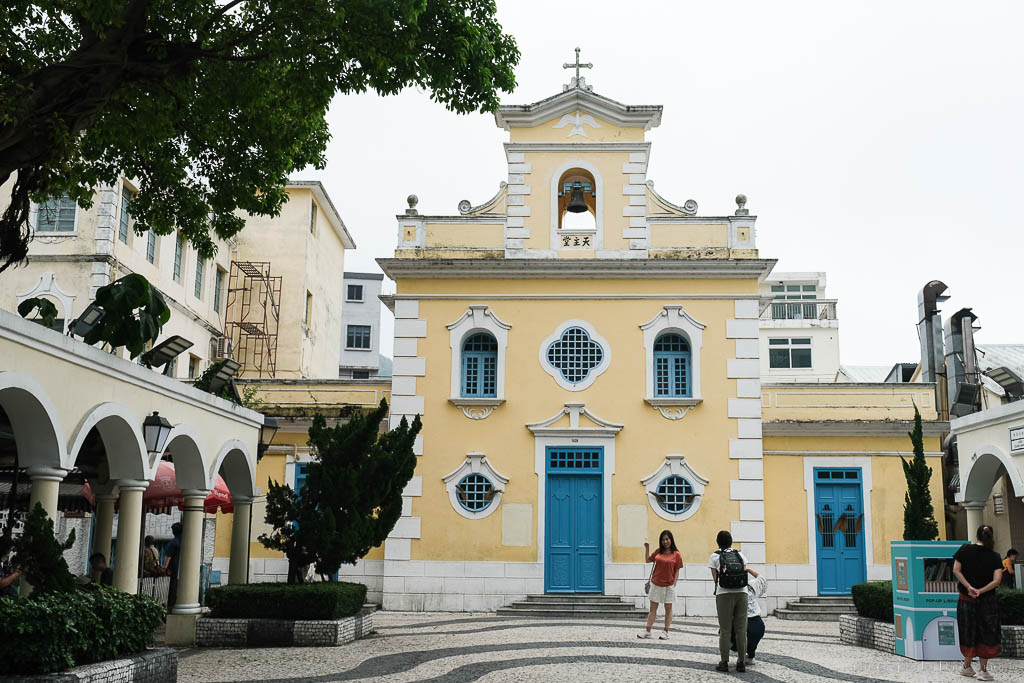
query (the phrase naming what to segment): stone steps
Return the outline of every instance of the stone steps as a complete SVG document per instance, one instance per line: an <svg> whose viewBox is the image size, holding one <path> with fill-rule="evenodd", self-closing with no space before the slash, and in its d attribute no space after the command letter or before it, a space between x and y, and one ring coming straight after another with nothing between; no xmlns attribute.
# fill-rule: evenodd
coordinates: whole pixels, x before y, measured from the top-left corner
<svg viewBox="0 0 1024 683"><path fill-rule="evenodd" d="M498 616L597 618L601 619L620 618L644 618L647 614L646 610L636 608L632 602L627 602L615 596L593 595L549 594L545 595L528 595L525 600L518 601L509 606L497 609Z"/></svg>
<svg viewBox="0 0 1024 683"><path fill-rule="evenodd" d="M778 618L786 620L819 621L838 621L841 615L856 615L856 610L852 598L847 596L807 596L787 603L786 607L775 610L774 615Z"/></svg>

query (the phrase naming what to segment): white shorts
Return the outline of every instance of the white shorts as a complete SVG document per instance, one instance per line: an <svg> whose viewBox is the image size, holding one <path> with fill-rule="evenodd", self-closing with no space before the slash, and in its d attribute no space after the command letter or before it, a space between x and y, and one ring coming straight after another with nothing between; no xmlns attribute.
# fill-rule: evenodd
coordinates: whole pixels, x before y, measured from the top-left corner
<svg viewBox="0 0 1024 683"><path fill-rule="evenodd" d="M652 583L649 595L650 601L662 604L670 604L674 603L676 599L675 588L674 586L663 587Z"/></svg>

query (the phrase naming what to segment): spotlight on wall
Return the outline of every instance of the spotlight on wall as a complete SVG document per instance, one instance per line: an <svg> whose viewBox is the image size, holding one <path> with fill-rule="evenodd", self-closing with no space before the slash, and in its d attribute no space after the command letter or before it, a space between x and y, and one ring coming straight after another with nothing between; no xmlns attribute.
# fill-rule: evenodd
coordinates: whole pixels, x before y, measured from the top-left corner
<svg viewBox="0 0 1024 683"><path fill-rule="evenodd" d="M83 338L87 335L98 325L106 313L103 308L93 302L86 308L80 316L70 323L69 328L69 333Z"/></svg>
<svg viewBox="0 0 1024 683"><path fill-rule="evenodd" d="M170 337L143 354L140 360L143 364L150 368L162 366L169 362L184 351L193 346L192 342L179 335L175 335Z"/></svg>
<svg viewBox="0 0 1024 683"><path fill-rule="evenodd" d="M241 364L231 359L224 359L220 364L210 381L208 392L218 396L236 374L241 367Z"/></svg>
<svg viewBox="0 0 1024 683"><path fill-rule="evenodd" d="M143 423L143 428L144 438L148 452L153 453L158 453L163 451L172 426L166 419L160 416L158 412L154 411L151 415L146 417Z"/></svg>

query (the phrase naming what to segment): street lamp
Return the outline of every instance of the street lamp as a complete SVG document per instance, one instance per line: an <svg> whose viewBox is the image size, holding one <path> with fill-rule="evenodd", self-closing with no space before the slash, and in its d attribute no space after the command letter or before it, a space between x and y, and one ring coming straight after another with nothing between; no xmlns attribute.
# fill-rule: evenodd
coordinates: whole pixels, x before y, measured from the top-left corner
<svg viewBox="0 0 1024 683"><path fill-rule="evenodd" d="M69 325L69 330L71 334L84 338L97 326L105 314L105 310L94 302L84 310L82 314Z"/></svg>
<svg viewBox="0 0 1024 683"><path fill-rule="evenodd" d="M208 392L218 396L228 383L236 374L241 367L241 364L231 359L224 359L220 364L217 370L210 379Z"/></svg>
<svg viewBox="0 0 1024 683"><path fill-rule="evenodd" d="M148 453L158 453L163 451L172 426L166 419L160 416L158 412L154 411L151 415L146 417L143 423L144 437Z"/></svg>
<svg viewBox="0 0 1024 683"><path fill-rule="evenodd" d="M193 343L178 334L170 337L143 354L140 360L144 364L149 368L162 366L169 362L187 349L193 346Z"/></svg>
<svg viewBox="0 0 1024 683"><path fill-rule="evenodd" d="M260 441L257 452L257 463L261 459L270 446L278 429L278 424L275 419L267 415L264 415L264 422L260 430Z"/></svg>

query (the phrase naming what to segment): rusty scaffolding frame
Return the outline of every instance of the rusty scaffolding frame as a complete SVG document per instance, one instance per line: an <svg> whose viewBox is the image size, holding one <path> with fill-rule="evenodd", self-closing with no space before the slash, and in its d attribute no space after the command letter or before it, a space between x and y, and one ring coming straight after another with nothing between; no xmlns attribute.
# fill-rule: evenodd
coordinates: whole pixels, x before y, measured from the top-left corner
<svg viewBox="0 0 1024 683"><path fill-rule="evenodd" d="M232 261L226 307L227 315L226 333L232 339L234 359L242 365L240 372L252 377L276 377L276 370L282 277L271 275L270 262Z"/></svg>

